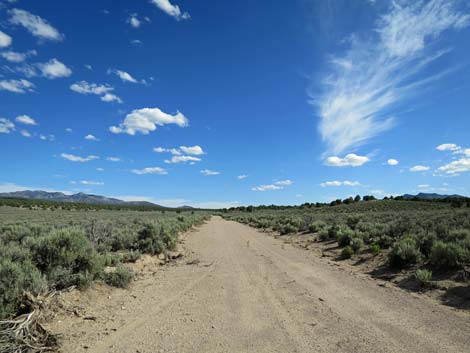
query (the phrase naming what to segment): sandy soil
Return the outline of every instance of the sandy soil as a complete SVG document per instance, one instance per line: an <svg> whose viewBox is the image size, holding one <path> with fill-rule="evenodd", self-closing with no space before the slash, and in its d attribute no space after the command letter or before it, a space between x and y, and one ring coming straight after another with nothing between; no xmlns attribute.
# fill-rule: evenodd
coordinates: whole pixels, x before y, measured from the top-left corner
<svg viewBox="0 0 470 353"><path fill-rule="evenodd" d="M470 352L470 314L437 304L433 299L404 291L356 272L351 272L334 265L314 252L307 252L243 225L213 217L211 221L188 235L185 244L188 254L174 265L159 267L158 262L139 266L147 269L129 290L118 290L98 285L92 290L79 294L75 292L64 295L64 299L77 308L78 315L60 315L52 326L53 331L64 334L63 352L125 353L186 352L403 352Z"/></svg>

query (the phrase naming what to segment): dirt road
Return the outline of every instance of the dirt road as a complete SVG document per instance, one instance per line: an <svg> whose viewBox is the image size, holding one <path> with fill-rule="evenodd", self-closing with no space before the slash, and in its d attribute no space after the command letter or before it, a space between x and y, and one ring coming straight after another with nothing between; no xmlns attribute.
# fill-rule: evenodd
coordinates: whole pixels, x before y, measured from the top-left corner
<svg viewBox="0 0 470 353"><path fill-rule="evenodd" d="M396 288L379 286L377 281L334 266L306 251L298 249L243 225L216 217L189 236L185 246L193 252L189 257L201 263L190 265L182 264L168 268L134 284L132 290L119 292L103 300L97 300L94 309L99 315L97 320L73 322L74 336L70 335L71 326L63 325L66 336L63 352L123 353L184 352L390 352L470 352L470 315L438 304L426 297L408 293Z"/></svg>

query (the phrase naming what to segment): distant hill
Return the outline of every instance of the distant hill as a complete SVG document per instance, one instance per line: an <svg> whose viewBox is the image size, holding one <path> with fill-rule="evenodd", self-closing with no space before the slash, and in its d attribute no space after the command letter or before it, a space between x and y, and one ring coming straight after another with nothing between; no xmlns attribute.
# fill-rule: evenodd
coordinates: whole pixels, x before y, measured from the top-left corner
<svg viewBox="0 0 470 353"><path fill-rule="evenodd" d="M434 193L419 193L416 195L407 194L403 195L404 200L405 199L414 199L416 198L424 200L437 200L457 198L465 198L465 196L458 195L456 194L450 195L446 195Z"/></svg>
<svg viewBox="0 0 470 353"><path fill-rule="evenodd" d="M61 202L80 203L91 204L114 205L146 206L159 207L163 207L146 201L124 201L119 199L90 194L80 193L69 195L59 192L53 192L25 190L26 191L21 191L5 193L0 193L0 198L15 198L39 200L43 200Z"/></svg>

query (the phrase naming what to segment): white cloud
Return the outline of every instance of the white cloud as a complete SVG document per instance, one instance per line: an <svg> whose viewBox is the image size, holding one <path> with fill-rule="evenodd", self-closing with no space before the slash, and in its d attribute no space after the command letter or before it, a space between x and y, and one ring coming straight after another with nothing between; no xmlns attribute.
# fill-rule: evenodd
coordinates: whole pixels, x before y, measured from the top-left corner
<svg viewBox="0 0 470 353"><path fill-rule="evenodd" d="M184 163L189 162L197 162L201 161L201 159L197 157L191 156L179 155L175 155L169 160L165 160L164 162L168 164Z"/></svg>
<svg viewBox="0 0 470 353"><path fill-rule="evenodd" d="M408 170L411 172L420 172L427 171L431 168L429 166L417 165L412 167Z"/></svg>
<svg viewBox="0 0 470 353"><path fill-rule="evenodd" d="M350 49L342 56L332 57L331 67L325 75L323 82L324 92L319 95L312 94L312 102L318 109L321 120L319 126L320 134L328 146L328 151L337 154L349 149L354 149L394 126L393 112L401 102L414 94L419 94L422 86L443 76L446 71L423 78L417 76L431 63L450 50L436 52L433 45L445 30L460 29L470 24L470 16L456 11L456 2L449 0L431 0L429 1L391 1L389 11L379 19L369 37L354 35L350 37Z"/></svg>
<svg viewBox="0 0 470 353"><path fill-rule="evenodd" d="M87 140L95 141L99 141L99 139L95 136L91 134L89 134L84 137Z"/></svg>
<svg viewBox="0 0 470 353"><path fill-rule="evenodd" d="M214 171L207 169L203 169L205 170L201 170L200 173L206 176L210 176L219 175L220 173L221 172Z"/></svg>
<svg viewBox="0 0 470 353"><path fill-rule="evenodd" d="M51 134L47 136L43 134L41 134L40 133L39 138L44 141L48 140L49 141L53 141L55 140L55 136Z"/></svg>
<svg viewBox="0 0 470 353"><path fill-rule="evenodd" d="M0 32L0 48L4 48L10 46L12 42L12 40L11 36L10 36L5 33L1 31Z"/></svg>
<svg viewBox="0 0 470 353"><path fill-rule="evenodd" d="M99 167L95 169L98 171L101 172L105 171L104 170L104 168Z"/></svg>
<svg viewBox="0 0 470 353"><path fill-rule="evenodd" d="M188 120L182 113L178 112L174 115L165 113L158 108L141 108L133 111L127 115L123 123L118 126L111 126L109 130L113 133L126 133L130 135L135 135L137 132L145 135L157 129L157 126L163 126L169 124L176 124L177 126L184 127L188 126Z"/></svg>
<svg viewBox="0 0 470 353"><path fill-rule="evenodd" d="M86 157L77 156L72 154L70 154L62 153L61 156L63 158L73 162L82 162L80 163L88 162L94 160L99 159L99 157L94 155L90 155Z"/></svg>
<svg viewBox="0 0 470 353"><path fill-rule="evenodd" d="M122 99L114 94L110 93L107 93L99 99L103 100L101 101L108 102L116 102L120 104L124 103L123 102Z"/></svg>
<svg viewBox="0 0 470 353"><path fill-rule="evenodd" d="M470 148L465 148L460 146L456 144L450 143L444 143L446 144L442 144L436 147L437 150L442 151L450 151L454 154L459 154L463 155L470 156Z"/></svg>
<svg viewBox="0 0 470 353"><path fill-rule="evenodd" d="M242 180L248 178L248 175L243 174L238 176L237 177L238 180Z"/></svg>
<svg viewBox="0 0 470 353"><path fill-rule="evenodd" d="M349 166L356 167L361 166L366 163L370 161L369 157L357 155L353 153L350 154L348 154L343 158L342 158L335 156L329 157L325 160L325 164L328 166L341 167Z"/></svg>
<svg viewBox="0 0 470 353"><path fill-rule="evenodd" d="M285 186L289 186L293 184L294 183L290 180L289 179L285 180L277 181L272 184L266 184L254 187L253 186L251 190L256 191L260 191L262 192L267 191L280 190L284 189Z"/></svg>
<svg viewBox="0 0 470 353"><path fill-rule="evenodd" d="M265 191L280 190L284 188L281 186L276 185L272 184L267 184L269 185L263 185L257 186L252 188L253 191L259 191L263 192Z"/></svg>
<svg viewBox="0 0 470 353"><path fill-rule="evenodd" d="M74 131L70 128L66 128L65 131L69 133L73 132Z"/></svg>
<svg viewBox="0 0 470 353"><path fill-rule="evenodd" d="M168 173L165 169L158 167L146 167L148 168L138 169L133 169L132 172L133 173L138 175L151 174L167 175Z"/></svg>
<svg viewBox="0 0 470 353"><path fill-rule="evenodd" d="M10 18L10 22L15 25L19 25L24 27L26 29L33 35L41 39L46 40L59 41L63 39L64 37L59 31L52 26L45 20L38 16L34 15L27 11L14 8L16 9L9 10Z"/></svg>
<svg viewBox="0 0 470 353"><path fill-rule="evenodd" d="M469 172L470 170L470 158L461 158L461 159L453 161L445 165L438 168L438 170L447 174L452 175L457 175L458 173L465 172Z"/></svg>
<svg viewBox="0 0 470 353"><path fill-rule="evenodd" d="M54 58L45 63L36 64L41 72L41 75L47 78L52 79L65 77L69 77L72 73L71 69L57 59Z"/></svg>
<svg viewBox="0 0 470 353"><path fill-rule="evenodd" d="M89 83L86 81L81 81L71 85L70 88L73 91L82 94L87 94L102 95L109 92L114 90L114 88L108 85L100 85L93 83Z"/></svg>
<svg viewBox="0 0 470 353"><path fill-rule="evenodd" d="M141 25L142 24L140 20L138 19L137 14L131 14L127 21L131 26L135 28L139 28Z"/></svg>
<svg viewBox="0 0 470 353"><path fill-rule="evenodd" d="M121 158L117 157L107 157L107 159L106 157L107 161L114 162L120 162L121 160Z"/></svg>
<svg viewBox="0 0 470 353"><path fill-rule="evenodd" d="M399 164L399 161L395 159L388 159L387 164L391 166L395 166Z"/></svg>
<svg viewBox="0 0 470 353"><path fill-rule="evenodd" d="M183 19L189 19L190 17L189 13L185 12L182 12L178 5L174 5L168 0L151 0L152 3L167 14L173 17L178 20Z"/></svg>
<svg viewBox="0 0 470 353"><path fill-rule="evenodd" d="M27 58L37 54L38 53L34 50L30 50L32 51L24 52L24 53L12 51L8 51L0 53L0 57L1 56L6 60L10 62L16 63L20 63L26 60Z"/></svg>
<svg viewBox="0 0 470 353"><path fill-rule="evenodd" d="M337 187L342 186L361 186L361 184L359 182L355 181L349 181L345 180L347 181L329 181L321 183L320 186L325 187L329 187L333 186Z"/></svg>
<svg viewBox="0 0 470 353"><path fill-rule="evenodd" d="M156 147L152 149L154 150L153 151L157 153L163 153L168 151L168 150L162 147Z"/></svg>
<svg viewBox="0 0 470 353"><path fill-rule="evenodd" d="M0 118L0 133L9 133L14 130L15 130L15 126L14 123L9 120L4 118Z"/></svg>
<svg viewBox="0 0 470 353"><path fill-rule="evenodd" d="M291 180L287 179L287 180L278 181L274 183L275 185L282 186L288 186L293 184L293 182Z"/></svg>
<svg viewBox="0 0 470 353"><path fill-rule="evenodd" d="M78 181L79 184L91 186L100 186L104 185L104 182L93 181L81 180L83 181ZM77 182L73 182L71 183L75 183Z"/></svg>
<svg viewBox="0 0 470 353"><path fill-rule="evenodd" d="M417 186L419 187L417 188L423 189L427 189L431 186L428 184L421 184Z"/></svg>
<svg viewBox="0 0 470 353"><path fill-rule="evenodd" d="M25 130L21 130L20 133L23 137L30 138L32 137L32 135L29 131Z"/></svg>
<svg viewBox="0 0 470 353"><path fill-rule="evenodd" d="M36 121L34 119L27 115L23 115L16 117L15 121L18 123L24 124L27 125L34 125L32 126L38 125Z"/></svg>
<svg viewBox="0 0 470 353"><path fill-rule="evenodd" d="M437 150L442 151L454 151L459 149L460 147L455 144L451 143L444 143L446 144L442 144L436 147Z"/></svg>
<svg viewBox="0 0 470 353"><path fill-rule="evenodd" d="M71 85L70 88L73 91L82 94L89 95L87 94L97 95L101 96L101 100L105 102L113 102L122 103L122 99L114 94L110 93L110 92L114 91L114 87L106 84L105 85L101 84L90 83L86 81L81 81Z"/></svg>
<svg viewBox="0 0 470 353"><path fill-rule="evenodd" d="M29 81L23 79L17 80L11 79L13 80L0 80L0 91L3 90L9 91L13 93L24 93L33 91L34 84Z"/></svg>
<svg viewBox="0 0 470 353"><path fill-rule="evenodd" d="M72 194L71 192L67 191L52 189L47 187L41 186L43 187L33 186L23 186L12 183L0 183L0 193L13 192L29 190L40 190L50 192L61 192L68 195Z"/></svg>
<svg viewBox="0 0 470 353"><path fill-rule="evenodd" d="M184 153L190 155L201 155L205 154L205 153L201 147L197 145L193 146L180 146L180 150Z"/></svg>
<svg viewBox="0 0 470 353"><path fill-rule="evenodd" d="M133 77L130 73L120 70L108 70L108 73L112 73L119 77L123 82L139 83L139 81Z"/></svg>

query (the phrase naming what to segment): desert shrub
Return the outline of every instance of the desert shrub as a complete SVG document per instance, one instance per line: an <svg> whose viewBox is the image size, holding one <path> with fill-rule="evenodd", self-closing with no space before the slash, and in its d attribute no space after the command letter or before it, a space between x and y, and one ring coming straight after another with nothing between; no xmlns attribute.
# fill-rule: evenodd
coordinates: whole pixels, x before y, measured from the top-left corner
<svg viewBox="0 0 470 353"><path fill-rule="evenodd" d="M364 245L364 241L360 238L356 237L354 238L353 238L351 242L351 246L354 252L358 252Z"/></svg>
<svg viewBox="0 0 470 353"><path fill-rule="evenodd" d="M111 286L119 288L127 288L134 277L134 273L130 270L127 268L123 266L118 266L114 271L106 273L104 276L104 279L105 283Z"/></svg>
<svg viewBox="0 0 470 353"><path fill-rule="evenodd" d="M138 233L138 246L139 250L145 253L152 254L159 254L164 251L165 247L164 243L160 237L160 231L155 224L147 223Z"/></svg>
<svg viewBox="0 0 470 353"><path fill-rule="evenodd" d="M30 239L28 243L32 256L32 261L36 266L46 277L51 285L60 288L76 285L80 287L84 287L101 273L103 266L102 260L93 248L83 231L75 228L52 231L49 235L35 239Z"/></svg>
<svg viewBox="0 0 470 353"><path fill-rule="evenodd" d="M22 261L14 260L10 258L1 256L0 259L0 319L2 319L13 314L17 311L17 300L23 291L28 291L34 294L38 294L46 289L46 281L36 267L30 262L32 261L26 259Z"/></svg>
<svg viewBox="0 0 470 353"><path fill-rule="evenodd" d="M127 263L134 263L138 260L140 259L142 254L138 251L127 251L129 252L125 252L122 256L122 262Z"/></svg>
<svg viewBox="0 0 470 353"><path fill-rule="evenodd" d="M394 243L394 239L392 237L385 235L383 235L379 237L376 242L382 249L386 249L390 248L393 244Z"/></svg>
<svg viewBox="0 0 470 353"><path fill-rule="evenodd" d="M281 235L285 235L298 232L298 228L295 226L291 224L286 224L282 226L281 226L279 230L279 231Z"/></svg>
<svg viewBox="0 0 470 353"><path fill-rule="evenodd" d="M455 243L445 243L441 241L437 241L433 246L430 253L429 262L433 265L437 267L454 268L458 267L466 262L466 258L468 255L468 251L459 245Z"/></svg>
<svg viewBox="0 0 470 353"><path fill-rule="evenodd" d="M352 247L351 246L347 246L342 250L341 255L341 256L343 259L347 259L351 258L354 253L354 251Z"/></svg>
<svg viewBox="0 0 470 353"><path fill-rule="evenodd" d="M417 269L415 273L415 278L417 279L419 287L422 288L426 288L430 287L431 283L432 275L432 271L431 271L424 269Z"/></svg>
<svg viewBox="0 0 470 353"><path fill-rule="evenodd" d="M356 228L356 227L361 220L361 217L356 215L352 215L354 216L349 216L346 221L347 226L353 230L357 229Z"/></svg>
<svg viewBox="0 0 470 353"><path fill-rule="evenodd" d="M322 221L313 221L315 222L310 223L309 227L309 231L313 233L316 233L326 228L326 223Z"/></svg>
<svg viewBox="0 0 470 353"><path fill-rule="evenodd" d="M423 235L418 237L419 241L419 247L420 251L425 257L429 257L431 252L431 250L434 244L437 240L437 238L436 234L432 233L433 234L429 234Z"/></svg>
<svg viewBox="0 0 470 353"><path fill-rule="evenodd" d="M372 244L369 249L371 253L375 256L378 256L376 255L380 254L381 249L379 245L377 244Z"/></svg>
<svg viewBox="0 0 470 353"><path fill-rule="evenodd" d="M329 239L329 234L327 229L323 229L319 231L319 238L321 241L325 241Z"/></svg>
<svg viewBox="0 0 470 353"><path fill-rule="evenodd" d="M338 245L342 247L350 245L353 239L354 233L353 231L348 228L349 229L344 229L339 232L338 233Z"/></svg>
<svg viewBox="0 0 470 353"><path fill-rule="evenodd" d="M336 239L338 237L338 233L340 230L339 226L337 225L332 225L328 230L328 238L331 239Z"/></svg>
<svg viewBox="0 0 470 353"><path fill-rule="evenodd" d="M396 242L391 251L389 255L389 261L392 266L401 267L419 262L421 258L421 255L417 246L415 239L409 237L405 237Z"/></svg>

